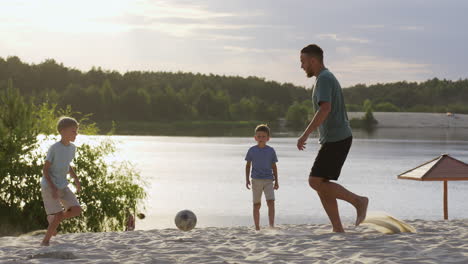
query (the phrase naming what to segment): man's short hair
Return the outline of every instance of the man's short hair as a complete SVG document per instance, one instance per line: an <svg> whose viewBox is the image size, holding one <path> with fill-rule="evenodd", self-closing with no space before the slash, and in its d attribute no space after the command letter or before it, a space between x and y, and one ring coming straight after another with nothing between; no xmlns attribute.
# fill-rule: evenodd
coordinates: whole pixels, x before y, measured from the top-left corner
<svg viewBox="0 0 468 264"><path fill-rule="evenodd" d="M64 129L70 127L78 127L79 125L79 123L73 118L64 116L60 118L57 124L57 128L58 132L59 132Z"/></svg>
<svg viewBox="0 0 468 264"><path fill-rule="evenodd" d="M314 44L311 44L305 47L301 50L301 53L318 58L322 63L323 61L323 51L318 45Z"/></svg>
<svg viewBox="0 0 468 264"><path fill-rule="evenodd" d="M267 133L268 136L270 136L270 127L269 129L268 125L264 124L262 124L258 125L255 129L255 133L259 132L263 132Z"/></svg>

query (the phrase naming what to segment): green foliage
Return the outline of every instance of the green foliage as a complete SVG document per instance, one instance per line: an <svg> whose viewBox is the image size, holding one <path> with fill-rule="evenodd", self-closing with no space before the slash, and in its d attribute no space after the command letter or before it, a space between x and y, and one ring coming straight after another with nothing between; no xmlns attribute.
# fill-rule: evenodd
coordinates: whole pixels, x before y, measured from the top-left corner
<svg viewBox="0 0 468 264"><path fill-rule="evenodd" d="M43 103L37 106L26 100L20 94L19 90L14 88L10 80L6 89L0 93L0 235L22 233L37 229L43 229L47 227L46 216L43 208L40 190L40 184L43 162L45 155L44 151L39 148L50 136L40 136L40 134L49 135L56 132L56 123L59 116L64 115L80 116L69 108L62 110L57 110L56 106ZM113 143L109 141L102 141L95 146L84 144L78 147L77 156L75 160L76 172L82 183L82 191L78 197L84 205L84 211L82 216L63 223L60 228L65 232L92 231L115 231L124 229L125 208L139 208L146 195L144 189L144 184L138 172L129 163L106 163L105 157L114 153L115 149ZM90 133L96 132L96 126L89 122L88 115L82 115L79 119L81 132Z"/></svg>
<svg viewBox="0 0 468 264"><path fill-rule="evenodd" d="M146 197L142 184L144 184L139 174L131 164L127 163L113 164L109 165L104 158L109 155L115 152L115 148L114 143L108 140L100 142L97 146L93 146L85 144L80 146L77 150L77 156L74 162L81 181L83 191L77 195L83 206L82 216L67 221L62 224L62 230L69 232L92 232L115 231L121 231L125 225L126 217L126 209L129 208L132 212L136 211L140 201Z"/></svg>
<svg viewBox="0 0 468 264"><path fill-rule="evenodd" d="M398 112L401 110L398 107L391 103L387 102L383 102L375 105L374 110L377 112Z"/></svg>
<svg viewBox="0 0 468 264"><path fill-rule="evenodd" d="M41 223L44 224L45 214L33 209L43 207L40 199L39 178L38 174L41 166L40 162L37 158L37 151L38 145L37 138L39 132L38 126L40 122L34 112L34 107L21 97L18 90L13 88L11 80L9 80L7 90L0 92L0 218L0 234L5 233L20 233L38 227ZM21 226L16 224L21 222Z"/></svg>
<svg viewBox="0 0 468 264"><path fill-rule="evenodd" d="M362 106L361 105L351 104L346 104L346 110L350 112L359 112L363 111L362 108Z"/></svg>
<svg viewBox="0 0 468 264"><path fill-rule="evenodd" d="M65 67L51 59L36 65L31 65L24 63L17 57L10 57L5 60L0 59L0 89L6 86L6 80L12 79L25 96L33 97L37 105L46 102L58 103L57 107L64 109L69 105L75 110L86 114L93 113L92 119L99 122L112 120L117 122L138 121L151 121L168 122L190 120L215 120L222 121L233 120L237 121L244 120L269 120L273 121L285 116L287 108L295 101L302 101L310 98L309 91L302 87L298 87L291 84L281 84L254 77L247 78L196 74L179 72L175 73L163 72L129 72L122 74L95 68L87 72L82 72Z"/></svg>
<svg viewBox="0 0 468 264"><path fill-rule="evenodd" d="M397 110L405 112L441 112L452 111L450 108L454 109L456 113L464 113L468 114L468 107L465 106L468 99L468 79L455 81L445 80L440 80L435 78L421 83L409 82L400 82L383 84L367 85L360 84L344 89L343 93L347 103L353 105L362 105L366 99L371 99L375 104L375 110L380 111L378 107L380 103L389 103L397 107L390 110ZM452 107L454 106L463 106L461 107Z"/></svg>
<svg viewBox="0 0 468 264"><path fill-rule="evenodd" d="M306 125L307 127L307 123L309 120L309 116L312 112L312 108L311 104L308 103L310 102L297 103L299 102L294 102L288 109L286 116L287 125L291 128L296 129L301 129L305 128Z"/></svg>
<svg viewBox="0 0 468 264"><path fill-rule="evenodd" d="M350 120L350 123L351 127L356 128L362 128L366 130L370 131L374 129L378 122L374 117L373 112L373 104L371 100L367 99L366 99L363 104L363 109L365 110L365 114L364 117L358 119L354 119Z"/></svg>

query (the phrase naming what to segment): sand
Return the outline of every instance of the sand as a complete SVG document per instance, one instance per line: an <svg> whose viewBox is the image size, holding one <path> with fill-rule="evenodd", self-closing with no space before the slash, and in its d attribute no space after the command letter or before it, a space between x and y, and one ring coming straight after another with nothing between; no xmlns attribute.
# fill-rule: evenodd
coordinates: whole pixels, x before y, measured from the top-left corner
<svg viewBox="0 0 468 264"><path fill-rule="evenodd" d="M452 128L468 128L468 115L464 114L455 114L451 116L448 116L444 113L414 113L398 112L394 113L380 112L374 112L374 117L378 122L377 127L382 128ZM348 112L349 119L360 118L364 116L364 112Z"/></svg>
<svg viewBox="0 0 468 264"><path fill-rule="evenodd" d="M124 232L60 234L51 241L50 247L39 247L42 236L0 237L0 263L381 263L468 263L468 220L434 221L413 220L405 222L418 229L416 233L383 234L368 226L351 227L347 225L347 233L343 234L330 233L330 225L280 225L275 229L267 229L257 232L250 227L210 228L197 228L189 232L183 232L176 229L170 229Z"/></svg>

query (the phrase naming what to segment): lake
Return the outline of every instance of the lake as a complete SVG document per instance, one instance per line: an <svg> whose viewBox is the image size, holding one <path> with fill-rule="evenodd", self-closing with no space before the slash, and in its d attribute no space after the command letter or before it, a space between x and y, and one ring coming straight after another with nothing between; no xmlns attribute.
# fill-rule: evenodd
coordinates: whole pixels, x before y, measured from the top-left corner
<svg viewBox="0 0 468 264"><path fill-rule="evenodd" d="M179 210L189 209L196 213L198 220L197 227L253 225L252 212L251 192L245 188L245 155L249 147L255 144L254 138L244 137L169 137L147 136L111 136L118 144L117 158L131 161L149 184L147 190L149 195L146 205L146 219L137 221L137 229L174 228L174 217ZM414 219L437 220L443 219L443 183L398 180L397 175L436 157L443 153L447 153L460 160L468 163L468 129L380 129L371 134L355 131L353 145L338 182L355 193L370 197L369 211L384 211L403 219ZM308 175L319 146L316 138L309 138L306 151L298 151L296 147L296 137L279 137L270 139L269 145L275 148L279 159L278 166L280 187L276 194L276 224L328 223L328 219L315 192L308 185ZM468 182L449 182L449 218L468 218ZM355 208L340 200L339 205L343 223L347 226L354 222ZM267 225L267 207L263 200L261 211L261 225ZM78 136L77 145L87 140L87 136Z"/></svg>

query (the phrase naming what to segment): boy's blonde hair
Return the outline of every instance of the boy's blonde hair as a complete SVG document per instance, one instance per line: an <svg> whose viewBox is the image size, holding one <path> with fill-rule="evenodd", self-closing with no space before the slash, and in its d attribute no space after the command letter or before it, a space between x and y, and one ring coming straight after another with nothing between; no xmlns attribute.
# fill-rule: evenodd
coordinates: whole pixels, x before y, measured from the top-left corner
<svg viewBox="0 0 468 264"><path fill-rule="evenodd" d="M270 136L270 129L267 124L262 124L258 125L255 129L255 133L259 132L263 132L267 133L268 136Z"/></svg>
<svg viewBox="0 0 468 264"><path fill-rule="evenodd" d="M57 124L57 129L59 133L64 129L70 127L78 127L79 125L79 124L76 119L75 119L71 117L67 117L65 116L60 118Z"/></svg>

